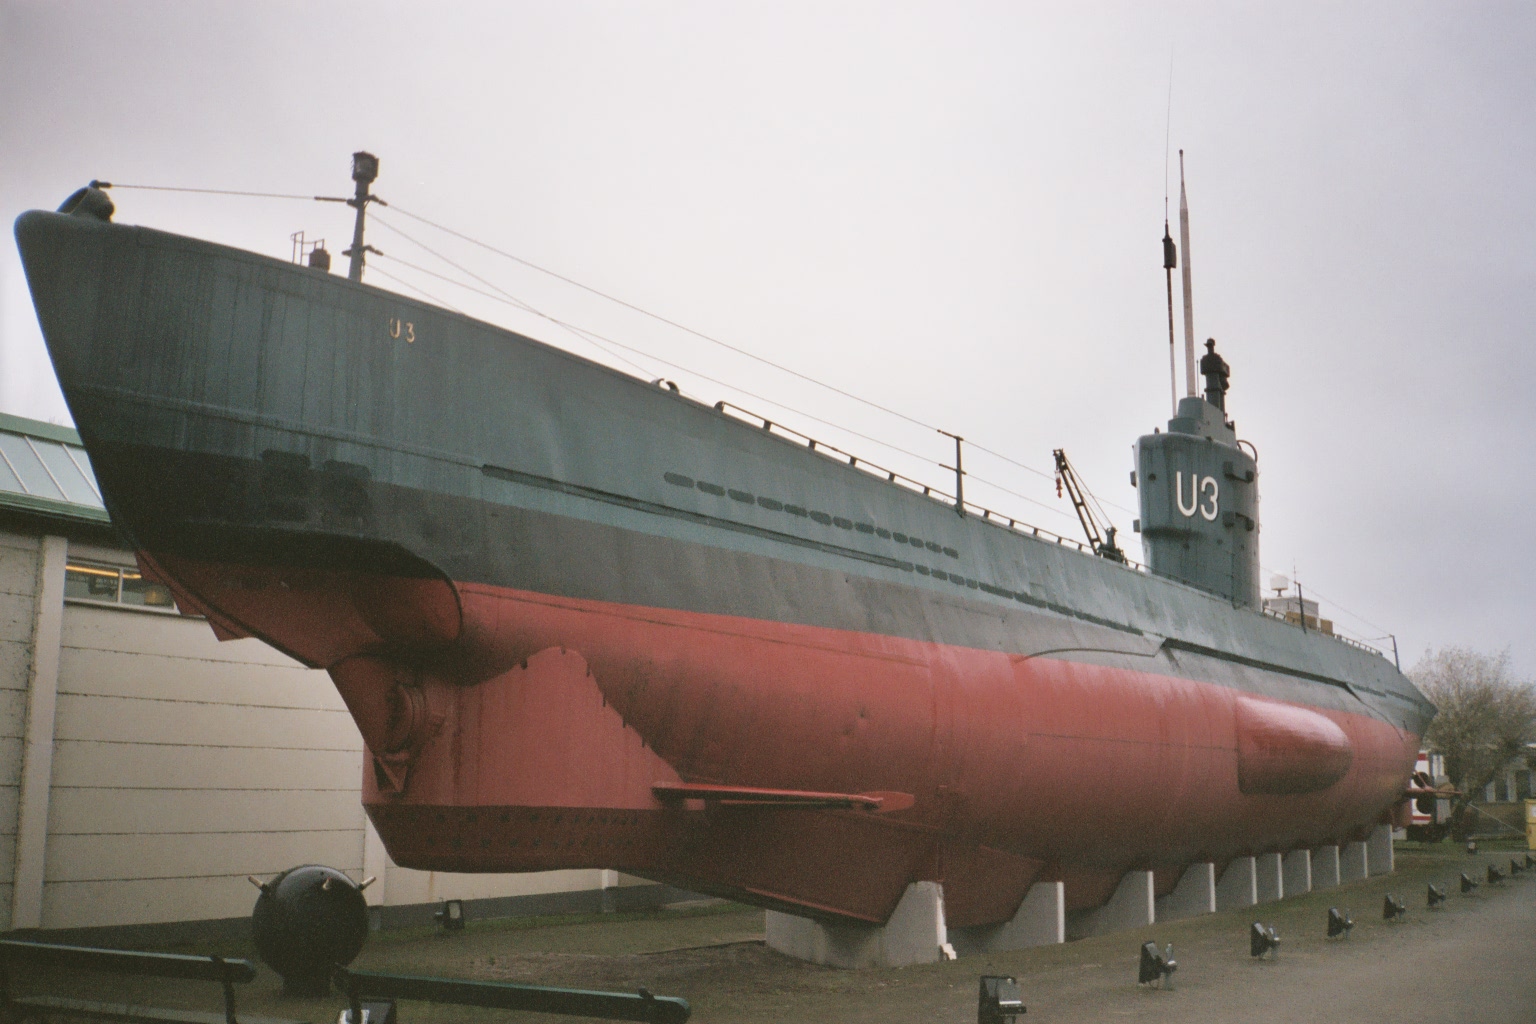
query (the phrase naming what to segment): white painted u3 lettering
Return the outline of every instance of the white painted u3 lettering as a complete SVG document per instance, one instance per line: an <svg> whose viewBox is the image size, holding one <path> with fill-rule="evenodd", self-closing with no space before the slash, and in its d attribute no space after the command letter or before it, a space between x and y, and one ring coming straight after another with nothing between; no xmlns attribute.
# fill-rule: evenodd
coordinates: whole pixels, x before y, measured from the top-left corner
<svg viewBox="0 0 1536 1024"><path fill-rule="evenodd" d="M1201 477L1192 473L1191 478L1188 506L1184 503L1183 475L1182 471L1176 471L1176 499L1180 513L1188 518L1192 518L1197 512L1208 521L1214 521L1218 514L1218 505L1219 485L1216 479L1210 476Z"/></svg>

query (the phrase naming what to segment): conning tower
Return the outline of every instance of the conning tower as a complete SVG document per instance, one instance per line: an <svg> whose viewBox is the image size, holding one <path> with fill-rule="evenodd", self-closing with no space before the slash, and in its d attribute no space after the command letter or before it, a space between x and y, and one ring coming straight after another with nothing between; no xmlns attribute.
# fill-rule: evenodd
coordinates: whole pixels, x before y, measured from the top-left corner
<svg viewBox="0 0 1536 1024"><path fill-rule="evenodd" d="M1136 483L1139 491L1140 521L1146 562L1153 572L1229 598L1237 606L1261 608L1258 538L1257 463L1252 452L1241 447L1224 407L1230 370L1210 339L1198 366L1205 379L1205 396L1182 397L1166 432L1141 436L1136 443Z"/></svg>

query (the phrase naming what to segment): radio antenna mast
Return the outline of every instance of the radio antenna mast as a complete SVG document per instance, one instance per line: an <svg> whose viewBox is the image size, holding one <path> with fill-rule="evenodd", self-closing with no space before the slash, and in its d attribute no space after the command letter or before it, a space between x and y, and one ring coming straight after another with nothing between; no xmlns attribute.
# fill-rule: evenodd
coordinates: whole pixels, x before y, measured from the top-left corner
<svg viewBox="0 0 1536 1024"><path fill-rule="evenodd" d="M1183 251L1182 282L1184 318L1185 360L1187 395L1194 398L1197 394L1194 337L1192 315L1192 296L1189 215L1184 173L1184 151L1180 149L1180 212L1181 232L1180 247Z"/></svg>
<svg viewBox="0 0 1536 1024"><path fill-rule="evenodd" d="M1173 63L1170 55L1168 106L1165 124L1165 233L1163 239L1163 251L1167 299L1170 352L1170 381L1171 415L1177 416L1177 378L1175 328L1171 271L1178 265L1177 250L1169 231L1169 156L1171 133L1171 102Z"/></svg>

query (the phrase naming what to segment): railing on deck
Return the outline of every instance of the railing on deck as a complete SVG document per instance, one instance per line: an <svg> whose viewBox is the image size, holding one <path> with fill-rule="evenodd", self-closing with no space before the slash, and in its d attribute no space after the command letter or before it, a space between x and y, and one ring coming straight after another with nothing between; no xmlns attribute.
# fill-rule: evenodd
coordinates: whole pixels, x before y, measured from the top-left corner
<svg viewBox="0 0 1536 1024"><path fill-rule="evenodd" d="M1305 628L1306 632L1328 637L1344 644L1383 658L1387 657L1384 651L1368 643L1334 632L1325 632L1315 627L1303 627L1301 620L1291 618L1285 613L1266 608L1262 610L1265 615L1282 621L1299 628Z"/></svg>
<svg viewBox="0 0 1536 1024"><path fill-rule="evenodd" d="M1062 546L1068 546L1086 554L1096 554L1088 545L1050 530L1029 524L968 500L958 503L955 495L880 465L734 404L723 400L715 403L715 410L776 435L803 445L810 450L841 461L876 478L944 503L993 525L1017 533L1048 540ZM1146 572L1145 566L1127 558L1123 564L1134 570Z"/></svg>

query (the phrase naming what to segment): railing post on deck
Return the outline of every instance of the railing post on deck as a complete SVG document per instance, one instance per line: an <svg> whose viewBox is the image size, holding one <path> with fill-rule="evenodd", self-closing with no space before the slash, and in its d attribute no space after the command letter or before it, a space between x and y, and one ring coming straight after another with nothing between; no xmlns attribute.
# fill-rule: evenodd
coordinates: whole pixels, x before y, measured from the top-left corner
<svg viewBox="0 0 1536 1024"><path fill-rule="evenodd" d="M952 469L956 475L956 498L955 505L957 513L962 516L966 515L963 491L963 478L966 472L963 470L962 451L963 438L958 435L939 429L940 433L952 438L955 442L955 465L951 467L941 465L941 468Z"/></svg>

